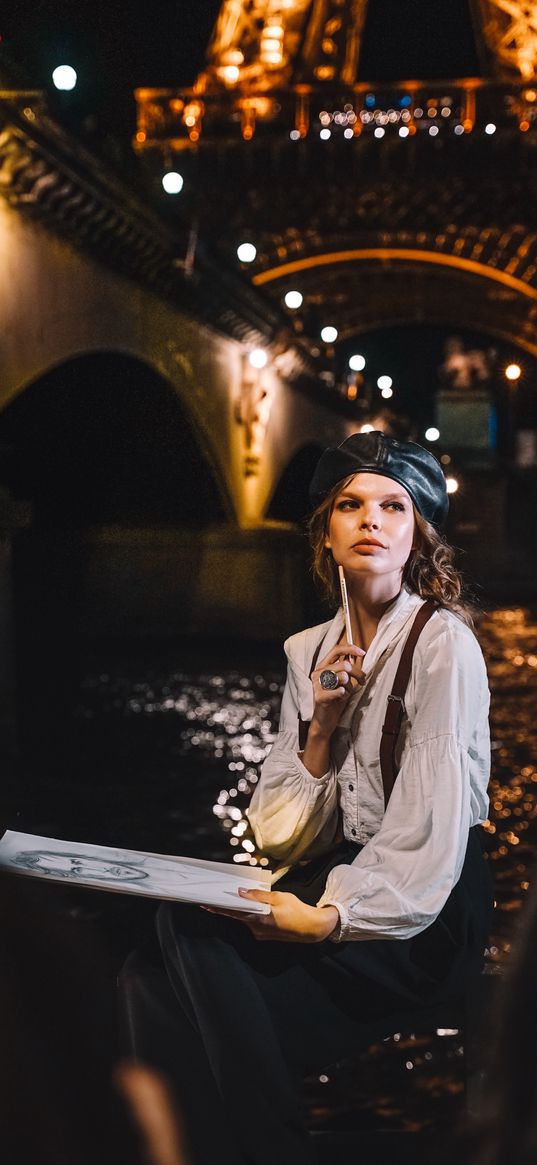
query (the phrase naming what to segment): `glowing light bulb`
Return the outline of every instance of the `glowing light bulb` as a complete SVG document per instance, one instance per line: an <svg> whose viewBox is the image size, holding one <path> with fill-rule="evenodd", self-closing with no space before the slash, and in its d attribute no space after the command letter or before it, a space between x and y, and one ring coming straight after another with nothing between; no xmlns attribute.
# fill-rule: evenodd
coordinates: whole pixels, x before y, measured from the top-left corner
<svg viewBox="0 0 537 1165"><path fill-rule="evenodd" d="M401 138L405 138L409 136L409 127L405 125L404 125L399 128L399 135Z"/></svg>
<svg viewBox="0 0 537 1165"><path fill-rule="evenodd" d="M381 396L385 399L390 399L393 395L393 390L390 386L385 388L381 389Z"/></svg>
<svg viewBox="0 0 537 1165"><path fill-rule="evenodd" d="M327 326L322 329L321 334L321 338L324 342L329 344L334 343L337 339L338 335L338 331L335 327L331 326Z"/></svg>
<svg viewBox="0 0 537 1165"><path fill-rule="evenodd" d="M485 127L485 133L488 135L493 135L496 131L497 126L493 123L488 123Z"/></svg>
<svg viewBox="0 0 537 1165"><path fill-rule="evenodd" d="M221 70L221 74L225 82L229 84L235 84L239 80L240 74L240 69L235 65L228 65Z"/></svg>
<svg viewBox="0 0 537 1165"><path fill-rule="evenodd" d="M250 263L255 260L257 252L256 248L252 243L244 242L237 247L237 256L240 262L246 263Z"/></svg>
<svg viewBox="0 0 537 1165"><path fill-rule="evenodd" d="M446 477L446 487L448 494L452 494L458 491L459 487L459 483L457 479L453 477Z"/></svg>
<svg viewBox="0 0 537 1165"><path fill-rule="evenodd" d="M391 377L387 375L381 375L377 380L377 385L380 390L388 389L392 387L393 382Z"/></svg>
<svg viewBox="0 0 537 1165"><path fill-rule="evenodd" d="M362 433L366 433L373 432L374 428L372 424L366 423L361 426L361 430L360 430Z"/></svg>
<svg viewBox="0 0 537 1165"><path fill-rule="evenodd" d="M249 354L249 361L252 367L257 369L261 369L265 367L268 361L268 354L264 349L258 348L252 350Z"/></svg>
<svg viewBox="0 0 537 1165"><path fill-rule="evenodd" d="M184 182L183 177L178 172L172 171L168 171L162 178L162 186L167 194L177 194L182 190Z"/></svg>
<svg viewBox="0 0 537 1165"><path fill-rule="evenodd" d="M431 425L425 432L425 437L427 441L432 442L437 441L440 437L440 432L437 427Z"/></svg>
<svg viewBox="0 0 537 1165"><path fill-rule="evenodd" d="M349 368L353 371L361 371L365 368L366 362L364 357L360 354L355 354L350 357L349 362Z"/></svg>
<svg viewBox="0 0 537 1165"><path fill-rule="evenodd" d="M319 135L322 140L329 140L331 137L331 130L328 128L322 128Z"/></svg>
<svg viewBox="0 0 537 1165"><path fill-rule="evenodd" d="M385 135L385 131L383 127L379 126L377 126L374 131L374 136L378 139L382 139Z"/></svg>
<svg viewBox="0 0 537 1165"><path fill-rule="evenodd" d="M52 79L55 86L58 90L67 91L73 90L77 82L77 74L74 68L69 65L59 65L53 70Z"/></svg>
<svg viewBox="0 0 537 1165"><path fill-rule="evenodd" d="M510 381L516 381L521 377L522 371L521 367L516 363L511 363L506 367L505 372L505 377Z"/></svg>
<svg viewBox="0 0 537 1165"><path fill-rule="evenodd" d="M291 290L286 293L284 299L285 305L291 310L296 310L300 308L303 302L303 294L295 290Z"/></svg>

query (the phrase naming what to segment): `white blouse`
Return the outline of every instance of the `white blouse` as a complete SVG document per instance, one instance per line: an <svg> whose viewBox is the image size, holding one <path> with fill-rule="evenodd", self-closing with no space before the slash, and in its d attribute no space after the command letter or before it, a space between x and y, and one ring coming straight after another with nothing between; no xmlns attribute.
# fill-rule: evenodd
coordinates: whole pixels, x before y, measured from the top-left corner
<svg viewBox="0 0 537 1165"><path fill-rule="evenodd" d="M351 698L331 739L331 769L320 779L314 778L302 763L298 750L298 714L308 722L313 716L313 690L309 676L315 647L322 642L319 661L338 640L344 627L341 609L333 620L292 636L285 644L288 666L278 736L265 762L247 814L260 849L287 867L329 850L337 828L339 803L342 811L345 838L364 846L351 865L337 865L330 873L318 906L335 905L341 918L335 941L381 938L405 939L417 934L434 922L461 874L470 827L487 819L490 752L488 721L489 694L484 660L475 636L455 615L441 609L433 614L417 642L405 702L406 712L396 754L401 768L385 812L379 750L387 700L411 622L422 600L404 588L379 622L377 633L362 663L366 681Z"/></svg>

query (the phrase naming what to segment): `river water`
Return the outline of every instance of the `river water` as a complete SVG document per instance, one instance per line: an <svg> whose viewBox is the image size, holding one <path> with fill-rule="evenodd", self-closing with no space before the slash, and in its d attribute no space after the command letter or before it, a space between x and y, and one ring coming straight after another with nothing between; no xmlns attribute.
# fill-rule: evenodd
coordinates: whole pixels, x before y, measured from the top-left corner
<svg viewBox="0 0 537 1165"><path fill-rule="evenodd" d="M35 781L19 826L54 836L252 864L266 862L256 851L243 814L263 761L274 738L284 674L281 654L257 647L262 659L240 647L222 652L219 662L207 644L178 648L173 655L112 661L104 652L87 667L70 729L73 766L67 791L65 773L51 774L44 792ZM500 965L508 959L516 921L528 887L537 846L537 754L533 738L537 709L537 612L525 608L503 606L482 616L477 631L487 661L491 686L492 770L490 819L486 824L488 855L495 876L497 907L487 960ZM462 1087L462 1051L459 1031L451 1029L426 1040L405 1032L376 1046L352 1068L310 1081L309 1104L311 1123L365 1126L382 1122L386 1128L423 1129L450 1123L460 1106ZM89 892L93 914L119 910L109 897ZM137 924L131 902L126 911L125 942Z"/></svg>

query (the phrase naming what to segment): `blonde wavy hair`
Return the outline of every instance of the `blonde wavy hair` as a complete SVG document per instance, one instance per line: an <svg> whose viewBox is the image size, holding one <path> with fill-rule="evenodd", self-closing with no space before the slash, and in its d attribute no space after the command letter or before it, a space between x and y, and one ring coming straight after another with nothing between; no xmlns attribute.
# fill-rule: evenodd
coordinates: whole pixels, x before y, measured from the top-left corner
<svg viewBox="0 0 537 1165"><path fill-rule="evenodd" d="M422 598L434 601L437 605L454 613L468 626L473 626L474 606L464 597L462 578L454 563L455 551L436 530L413 506L415 524L414 547L403 570L402 582L412 591ZM312 571L323 597L332 605L338 605L340 600L339 581L337 567L331 552L325 545L334 504L337 497L356 475L353 474L338 483L314 511L309 520L308 527L312 552Z"/></svg>

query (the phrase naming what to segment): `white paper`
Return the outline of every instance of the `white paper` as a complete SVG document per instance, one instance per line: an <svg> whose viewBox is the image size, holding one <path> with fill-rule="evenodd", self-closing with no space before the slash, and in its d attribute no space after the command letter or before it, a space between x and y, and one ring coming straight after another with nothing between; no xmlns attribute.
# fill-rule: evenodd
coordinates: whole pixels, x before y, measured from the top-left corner
<svg viewBox="0 0 537 1165"><path fill-rule="evenodd" d="M238 893L239 888L271 890L271 872L257 867L238 867L230 864L59 840L11 831L7 831L0 841L0 869L15 874L119 893L125 893L265 914L270 912L269 905L241 898Z"/></svg>

